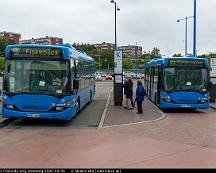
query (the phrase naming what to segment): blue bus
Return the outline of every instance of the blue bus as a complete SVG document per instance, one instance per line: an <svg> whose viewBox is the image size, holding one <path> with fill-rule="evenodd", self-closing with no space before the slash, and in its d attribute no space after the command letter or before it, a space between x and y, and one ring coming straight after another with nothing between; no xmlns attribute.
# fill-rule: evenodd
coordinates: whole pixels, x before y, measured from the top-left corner
<svg viewBox="0 0 216 173"><path fill-rule="evenodd" d="M90 103L95 93L94 66L94 59L89 56L85 53L77 50L71 46L62 44L54 46L44 45L32 45L10 45L6 48L5 57L5 69L3 81L3 90L2 95L3 101L2 110L2 114L4 118L16 117L25 118L51 119L64 120L70 120L88 103Z"/></svg>
<svg viewBox="0 0 216 173"><path fill-rule="evenodd" d="M161 108L176 108L199 109L209 109L209 67L208 60L200 58L192 57L181 57L179 58L163 58L155 59L145 64L145 84L147 96L154 103Z"/></svg>

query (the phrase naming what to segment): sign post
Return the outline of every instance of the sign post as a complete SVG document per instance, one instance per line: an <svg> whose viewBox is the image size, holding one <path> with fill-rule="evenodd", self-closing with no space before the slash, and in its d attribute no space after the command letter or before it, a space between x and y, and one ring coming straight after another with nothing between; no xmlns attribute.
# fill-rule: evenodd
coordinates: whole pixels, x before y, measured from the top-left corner
<svg viewBox="0 0 216 173"><path fill-rule="evenodd" d="M123 98L123 66L122 59L123 55L122 51L118 50L117 50L115 51L114 52L114 105L117 106L122 106Z"/></svg>

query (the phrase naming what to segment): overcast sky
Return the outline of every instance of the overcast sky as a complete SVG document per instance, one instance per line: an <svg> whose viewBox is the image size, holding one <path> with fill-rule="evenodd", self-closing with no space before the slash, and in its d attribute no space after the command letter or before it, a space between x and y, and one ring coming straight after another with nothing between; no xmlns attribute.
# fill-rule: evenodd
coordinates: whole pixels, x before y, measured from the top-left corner
<svg viewBox="0 0 216 173"><path fill-rule="evenodd" d="M22 34L22 39L26 39L49 36L63 37L65 43L96 43L109 42L114 43L114 5L110 3L110 0L0 0L0 31L18 32ZM119 46L128 45L136 45L142 46L144 51L152 50L153 47L158 47L163 55L171 56L175 53L180 53L184 54L185 26L184 21L177 23L177 19L193 15L193 0L116 0L117 3L121 10L117 13L117 41ZM216 52L216 9L216 0L197 0L197 48L198 54L212 52ZM188 52L192 52L193 46L193 20L189 18L188 25Z"/></svg>

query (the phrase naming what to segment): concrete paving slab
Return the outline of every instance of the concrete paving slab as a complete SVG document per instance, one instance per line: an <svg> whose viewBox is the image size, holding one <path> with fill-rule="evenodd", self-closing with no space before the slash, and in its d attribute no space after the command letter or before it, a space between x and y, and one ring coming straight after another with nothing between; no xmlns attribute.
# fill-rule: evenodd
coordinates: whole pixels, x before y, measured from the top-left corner
<svg viewBox="0 0 216 173"><path fill-rule="evenodd" d="M114 106L113 95L113 93L111 93L111 98L106 112L106 116L105 121L103 125L103 127L112 127L118 125L124 125L136 123L145 122L150 122L160 120L164 118L165 118L165 114L163 114L157 106L156 106L146 98L145 97L145 101L143 103L143 114L137 114L137 109L135 105L135 108L132 110L128 110L120 106Z"/></svg>

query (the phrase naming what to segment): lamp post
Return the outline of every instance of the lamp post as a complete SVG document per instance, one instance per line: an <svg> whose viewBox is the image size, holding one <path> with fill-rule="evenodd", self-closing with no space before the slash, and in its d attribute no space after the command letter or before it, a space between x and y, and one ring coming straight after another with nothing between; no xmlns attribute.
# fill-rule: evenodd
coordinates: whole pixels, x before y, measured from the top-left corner
<svg viewBox="0 0 216 173"><path fill-rule="evenodd" d="M112 3L114 3L115 7L115 43L114 50L117 50L117 11L120 11L120 9L117 5L117 3L113 0L109 1Z"/></svg>
<svg viewBox="0 0 216 173"><path fill-rule="evenodd" d="M194 0L194 34L193 39L194 37L193 46L193 55L195 58L197 54L196 51L196 0Z"/></svg>
<svg viewBox="0 0 216 173"><path fill-rule="evenodd" d="M113 0L109 1L114 4L115 10L115 37L114 54L114 105L117 106L122 106L123 98L123 86L122 88L123 80L123 76L122 59L122 51L120 51L118 50L117 41L117 11L121 10L120 9L117 5L117 3Z"/></svg>
<svg viewBox="0 0 216 173"><path fill-rule="evenodd" d="M189 16L189 17L187 15L186 17L182 19L178 19L177 22L180 22L181 20L185 20L185 56L187 56L187 29L188 19L191 18L193 18L193 16Z"/></svg>

